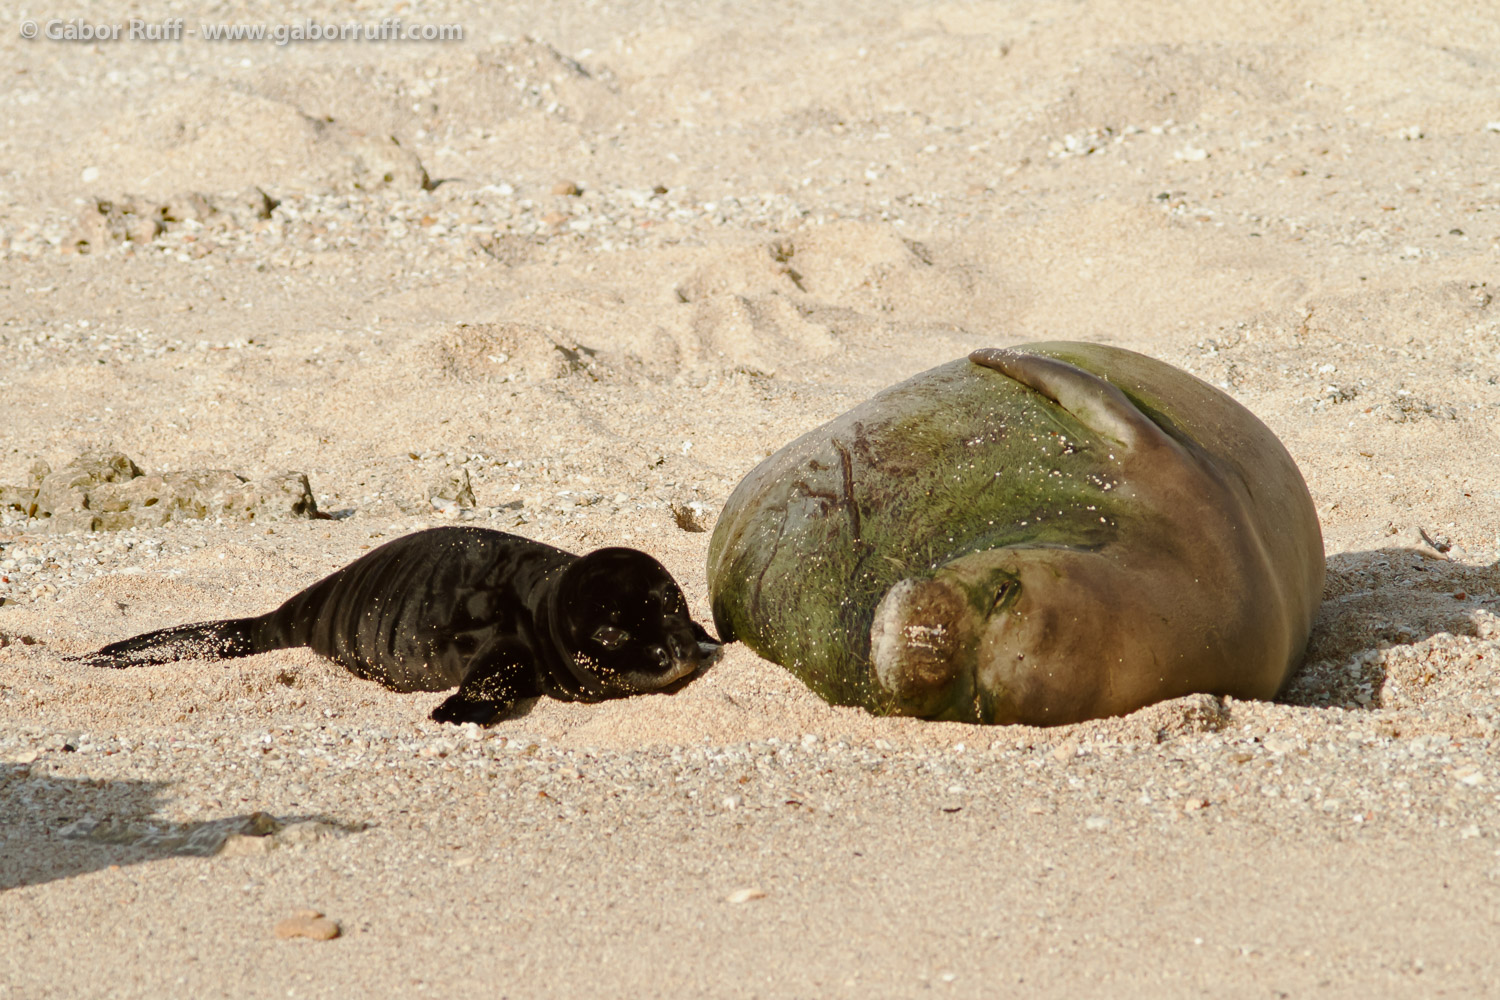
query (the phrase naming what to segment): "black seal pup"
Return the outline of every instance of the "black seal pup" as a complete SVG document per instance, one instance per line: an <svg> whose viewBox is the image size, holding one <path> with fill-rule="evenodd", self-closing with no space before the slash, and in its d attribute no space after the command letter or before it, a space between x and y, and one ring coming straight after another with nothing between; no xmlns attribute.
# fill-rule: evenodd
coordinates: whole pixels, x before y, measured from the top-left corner
<svg viewBox="0 0 1500 1000"><path fill-rule="evenodd" d="M441 527L414 533L382 545L261 616L174 626L115 642L79 659L96 666L120 668L195 658L215 659L247 656L276 649L305 646L340 663L356 675L400 692L459 689L431 713L435 721L488 723L511 710L518 700L543 694L562 700L594 701L661 689L695 672L719 646L689 615L681 589L664 567L648 554L630 548L604 548L581 556L504 532L472 527Z"/></svg>

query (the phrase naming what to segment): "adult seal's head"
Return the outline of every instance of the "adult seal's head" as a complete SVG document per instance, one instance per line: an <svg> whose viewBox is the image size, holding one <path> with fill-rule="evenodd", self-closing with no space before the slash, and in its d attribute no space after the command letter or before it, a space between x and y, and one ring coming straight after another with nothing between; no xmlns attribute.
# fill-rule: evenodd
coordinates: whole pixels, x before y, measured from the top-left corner
<svg viewBox="0 0 1500 1000"><path fill-rule="evenodd" d="M1095 345L1052 343L979 352L901 383L786 447L749 474L727 503L710 546L710 590L718 629L790 668L827 699L888 712L977 722L1056 724L1126 712L1158 700L1198 691L1247 697L1271 697L1300 657L1322 591L1322 540L1310 498L1296 466L1269 429L1230 397L1182 371L1133 352Z"/></svg>
<svg viewBox="0 0 1500 1000"><path fill-rule="evenodd" d="M551 641L546 646L558 656L554 669L544 677L548 695L577 700L599 700L662 689L695 672L719 647L691 617L679 585L657 560L638 550L614 547L595 550L560 568L546 596L541 620Z"/></svg>

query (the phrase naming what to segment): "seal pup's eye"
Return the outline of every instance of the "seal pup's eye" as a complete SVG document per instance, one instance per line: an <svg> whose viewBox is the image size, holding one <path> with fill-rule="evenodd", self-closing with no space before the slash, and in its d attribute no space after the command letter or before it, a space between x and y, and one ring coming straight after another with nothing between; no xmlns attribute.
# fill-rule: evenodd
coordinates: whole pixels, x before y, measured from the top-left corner
<svg viewBox="0 0 1500 1000"><path fill-rule="evenodd" d="M604 625L595 630L591 639L606 650L614 650L619 648L631 639L630 634L625 630L613 625Z"/></svg>

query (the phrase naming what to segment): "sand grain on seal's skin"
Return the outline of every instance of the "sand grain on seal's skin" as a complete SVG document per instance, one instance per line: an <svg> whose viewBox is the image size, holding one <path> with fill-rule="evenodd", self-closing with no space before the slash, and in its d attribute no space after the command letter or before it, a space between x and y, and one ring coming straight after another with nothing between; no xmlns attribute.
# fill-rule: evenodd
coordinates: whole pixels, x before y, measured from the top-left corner
<svg viewBox="0 0 1500 1000"><path fill-rule="evenodd" d="M254 480L298 469L328 521L193 520L94 534L37 534L5 491L0 505L0 979L16 996L908 995L928 988L956 996L1485 994L1500 977L1492 920L1500 899L1498 384L1493 106L1500 24L1477 3L941 3L536 4L482 9L437 0L401 21L465 25L463 43L54 42L20 37L19 13L0 24L0 485L31 491L36 459L58 470L83 452L123 452L149 471L227 469ZM677 693L592 706L543 701L487 732L428 723L441 694L391 694L304 650L106 673L60 659L146 628L258 613L386 540L438 523L481 523L579 552L616 543L650 551L681 584L699 621L709 610L702 569L714 518L735 482L773 450L889 385L981 346L1070 338L1143 350L1224 388L1275 430L1307 477L1331 555L1307 664L1274 704L1194 697L1057 732L925 723L830 707L741 646ZM193 852L258 814L357 831L244 856ZM257 0L220 16L249 24L385 19L367 0L288 13ZM320 946L274 939L275 922L311 904L344 921L345 938ZM167 0L144 10L101 1L76 14L93 22L208 20L205 11ZM724 900L743 886L768 894L742 906Z"/></svg>

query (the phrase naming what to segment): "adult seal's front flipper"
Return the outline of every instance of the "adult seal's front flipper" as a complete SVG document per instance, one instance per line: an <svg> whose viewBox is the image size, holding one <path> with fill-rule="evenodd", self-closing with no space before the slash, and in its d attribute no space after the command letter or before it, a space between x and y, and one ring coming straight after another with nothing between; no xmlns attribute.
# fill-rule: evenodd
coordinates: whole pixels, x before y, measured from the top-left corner
<svg viewBox="0 0 1500 1000"><path fill-rule="evenodd" d="M1058 359L1015 349L987 348L971 352L969 360L981 366L995 370L1039 393L1071 414L1087 427L1130 448L1137 448L1153 444L1167 444L1169 440L1159 427L1136 407L1122 391L1100 376Z"/></svg>

